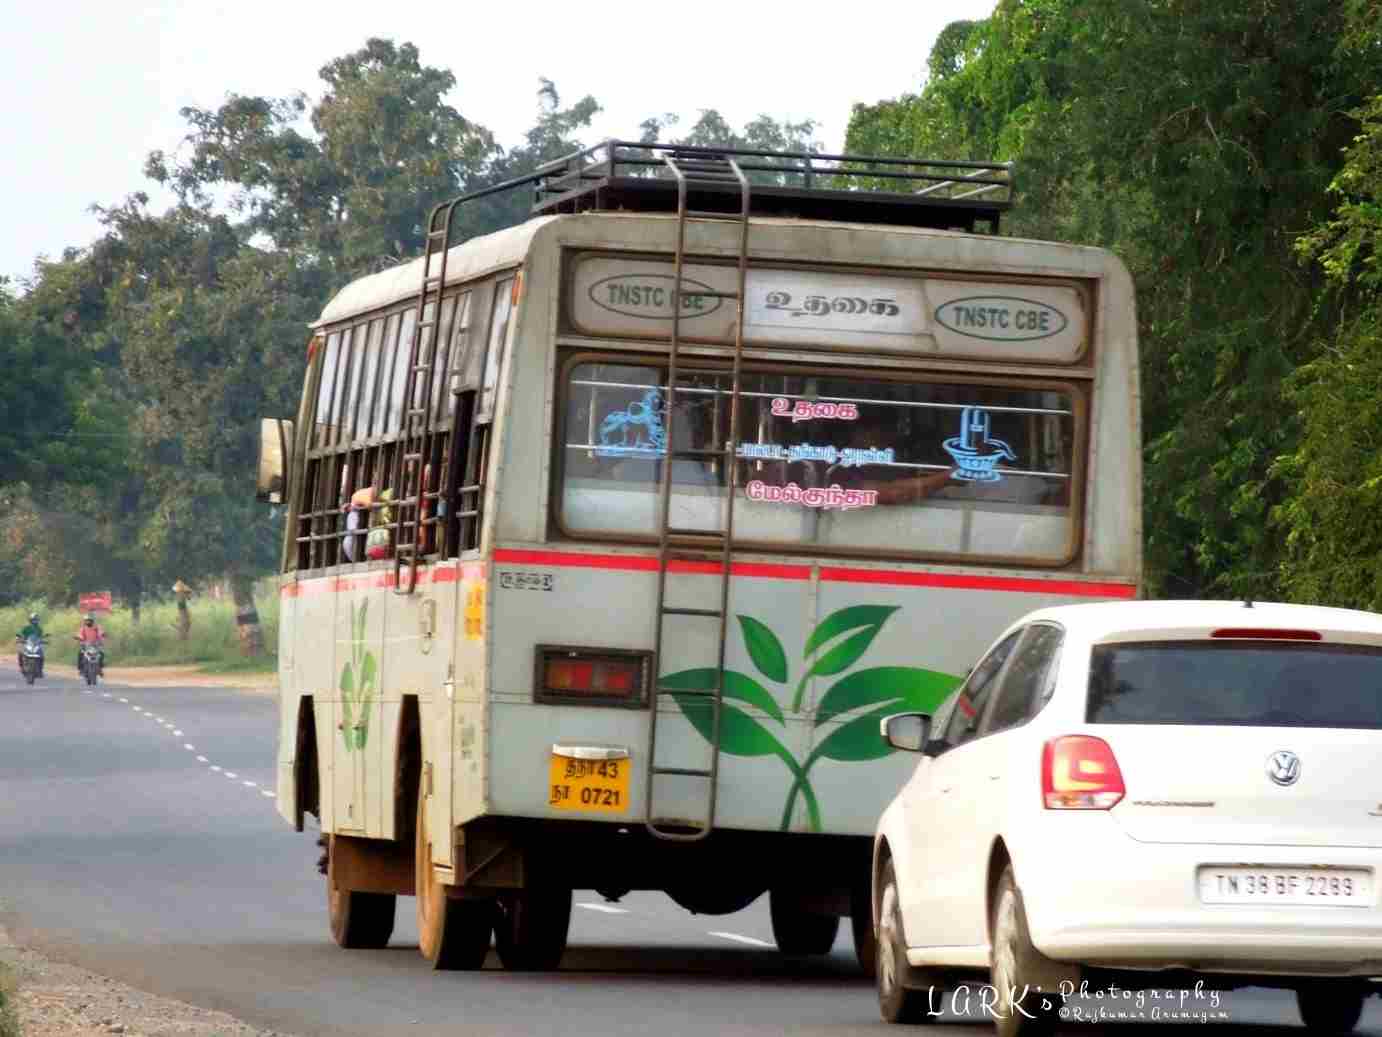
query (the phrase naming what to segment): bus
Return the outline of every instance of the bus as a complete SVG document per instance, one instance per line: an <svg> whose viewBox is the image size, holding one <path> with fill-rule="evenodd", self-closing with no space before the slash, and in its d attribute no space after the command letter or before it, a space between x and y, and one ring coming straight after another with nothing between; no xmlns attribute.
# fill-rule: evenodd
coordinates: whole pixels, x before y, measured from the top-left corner
<svg viewBox="0 0 1382 1037"><path fill-rule="evenodd" d="M306 380L297 418L264 420L258 494L286 511L280 583L278 811L299 832L308 813L320 822L331 936L343 948L381 948L392 938L398 896L415 897L421 954L437 969L480 969L493 946L504 969L557 969L566 948L574 890L618 900L631 891L661 890L691 913L735 913L766 894L776 946L787 955L825 955L849 928L861 967L872 971L871 841L878 816L915 764L879 738L881 717L937 708L999 630L1029 609L1061 604L1141 595L1140 409L1134 288L1123 262L1104 249L1002 236L998 220L1013 204L1009 165L608 142L433 209L420 258L345 285L311 326ZM532 190L527 222L457 243L452 236L462 206L497 191Z"/></svg>

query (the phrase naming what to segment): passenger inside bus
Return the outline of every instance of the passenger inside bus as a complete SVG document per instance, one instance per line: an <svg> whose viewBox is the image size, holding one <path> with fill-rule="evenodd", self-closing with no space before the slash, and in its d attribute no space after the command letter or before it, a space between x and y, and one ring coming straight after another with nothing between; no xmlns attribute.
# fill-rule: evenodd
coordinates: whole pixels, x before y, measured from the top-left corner
<svg viewBox="0 0 1382 1037"><path fill-rule="evenodd" d="M877 493L876 502L881 505L913 504L948 487L956 470L953 466L918 468L896 464L877 464L849 465L842 462L829 466L825 471L822 486L838 485L845 489L871 490ZM901 459L910 453L896 449L898 426L896 415L875 406L862 411L859 419L851 424L843 449L882 450L892 446Z"/></svg>

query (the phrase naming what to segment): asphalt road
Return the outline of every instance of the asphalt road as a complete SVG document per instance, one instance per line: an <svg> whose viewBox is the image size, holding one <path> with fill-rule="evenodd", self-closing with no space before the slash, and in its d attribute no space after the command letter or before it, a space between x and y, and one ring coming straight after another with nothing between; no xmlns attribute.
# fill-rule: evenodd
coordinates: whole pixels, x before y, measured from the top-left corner
<svg viewBox="0 0 1382 1037"><path fill-rule="evenodd" d="M878 1019L873 987L857 971L846 924L830 957L807 963L786 959L773 950L765 898L731 917L691 916L660 894L632 894L613 906L592 892L577 892L568 955L555 975L502 972L493 956L482 973L433 973L417 953L412 899L401 897L394 943L384 952L345 952L330 943L314 832L294 833L278 818L272 799L276 699L227 689L100 687L93 693L71 680L50 677L30 689L8 665L0 671L0 917L19 942L148 991L228 1012L258 1025L305 1035L596 1035L879 1034L890 1032ZM1225 1012L1217 1031L1232 1035L1302 1033L1290 994L1250 989L1221 995L1220 1003L1144 1001L1141 1011ZM989 1033L976 989L968 1020L947 1015L930 1033L949 1036ZM1071 1024L1061 1033L1128 1037L1164 1031L1162 1024ZM1362 1032L1382 1035L1382 1001L1369 1001ZM1086 1011L1138 1011L1137 1001L1082 1005Z"/></svg>

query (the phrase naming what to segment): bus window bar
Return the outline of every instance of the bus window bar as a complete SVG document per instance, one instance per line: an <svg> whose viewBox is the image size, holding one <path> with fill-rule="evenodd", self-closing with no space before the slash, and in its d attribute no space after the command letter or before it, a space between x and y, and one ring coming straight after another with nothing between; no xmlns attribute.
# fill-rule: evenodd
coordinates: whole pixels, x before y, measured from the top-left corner
<svg viewBox="0 0 1382 1037"><path fill-rule="evenodd" d="M946 403L923 401L882 400L878 399L835 396L817 396L799 395L798 398L812 402L831 402L928 409L963 410L972 406L981 406L990 412L1063 416L1073 416L1073 410L1056 408L1018 407L984 404ZM570 384L574 386L644 390L655 388L663 392L667 391L667 385L653 385L645 383L622 383L581 380L573 380ZM677 394L715 395L726 396L731 394L726 390L711 388L677 386ZM790 393L742 391L740 397L768 399L794 395Z"/></svg>
<svg viewBox="0 0 1382 1037"><path fill-rule="evenodd" d="M948 471L956 466L949 464L941 464L897 461L889 462L866 462L862 467L883 467L927 471ZM1069 473L1029 470L1001 467L996 467L992 470L1002 474L1066 480L1072 478ZM814 458L801 458L795 460L780 458L736 457L740 463L778 464L783 463L789 464L820 461ZM619 453L616 460L638 460L659 461L667 456L666 452L648 448L645 456L632 453ZM565 449L580 451L598 451L606 448L603 444L567 443ZM721 451L711 451L718 455Z"/></svg>

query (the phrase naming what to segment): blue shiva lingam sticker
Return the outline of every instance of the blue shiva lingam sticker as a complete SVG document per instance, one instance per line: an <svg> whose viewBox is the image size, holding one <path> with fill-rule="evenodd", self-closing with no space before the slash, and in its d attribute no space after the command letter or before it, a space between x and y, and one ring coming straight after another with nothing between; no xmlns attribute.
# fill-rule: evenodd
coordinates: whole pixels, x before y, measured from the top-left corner
<svg viewBox="0 0 1382 1037"><path fill-rule="evenodd" d="M944 440L943 447L953 457L958 469L952 477L960 481L997 482L1004 477L995 469L1000 459L1016 460L1016 455L1005 441L990 437L991 416L986 410L976 407L965 407L961 417L961 435Z"/></svg>
<svg viewBox="0 0 1382 1037"><path fill-rule="evenodd" d="M626 410L611 412L604 417L599 428L600 447L595 452L600 456L620 456L661 454L666 451L666 435L662 421L662 398L658 388L650 388L644 393L641 401L631 402Z"/></svg>

